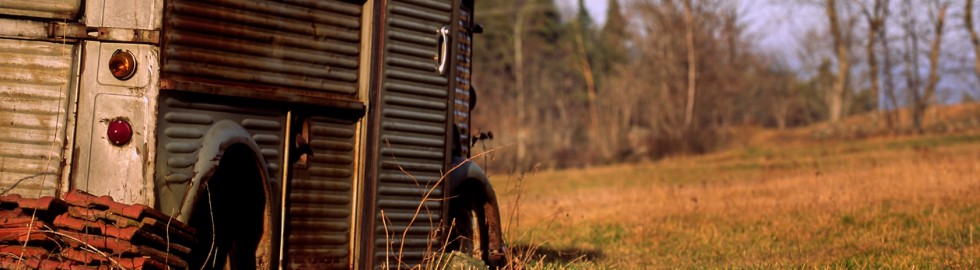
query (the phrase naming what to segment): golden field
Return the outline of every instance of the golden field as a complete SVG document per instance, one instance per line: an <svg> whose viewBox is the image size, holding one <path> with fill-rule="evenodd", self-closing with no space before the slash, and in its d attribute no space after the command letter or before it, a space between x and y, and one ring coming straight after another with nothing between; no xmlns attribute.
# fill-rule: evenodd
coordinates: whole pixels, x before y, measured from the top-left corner
<svg viewBox="0 0 980 270"><path fill-rule="evenodd" d="M648 163L555 171L540 171L517 175L491 175L500 201L508 242L519 261L515 268L548 269L622 269L703 268L880 269L980 269L980 133L967 131L939 135L884 137L857 139L807 139L786 140L786 132L759 131L743 145L709 155L672 158Z"/></svg>

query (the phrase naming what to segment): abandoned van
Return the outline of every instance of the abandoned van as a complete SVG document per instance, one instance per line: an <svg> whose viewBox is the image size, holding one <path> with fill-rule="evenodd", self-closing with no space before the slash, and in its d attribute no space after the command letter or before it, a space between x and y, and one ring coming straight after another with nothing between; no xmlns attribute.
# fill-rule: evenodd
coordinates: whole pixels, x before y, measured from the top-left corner
<svg viewBox="0 0 980 270"><path fill-rule="evenodd" d="M0 0L0 229L0 268L27 269L213 269L405 269L438 262L443 254L465 254L495 267L506 261L495 193L483 171L470 161L470 114L476 102L471 80L473 34L483 31L474 21L473 0Z"/></svg>

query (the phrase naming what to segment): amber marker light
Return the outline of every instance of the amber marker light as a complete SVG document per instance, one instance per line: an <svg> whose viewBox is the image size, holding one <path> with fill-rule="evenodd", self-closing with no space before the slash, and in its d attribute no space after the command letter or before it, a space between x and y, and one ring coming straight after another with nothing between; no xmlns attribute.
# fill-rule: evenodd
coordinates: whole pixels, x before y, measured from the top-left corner
<svg viewBox="0 0 980 270"><path fill-rule="evenodd" d="M116 50L112 55L108 63L110 71L114 77L120 80L128 80L136 73L137 63L134 55L130 51Z"/></svg>
<svg viewBox="0 0 980 270"><path fill-rule="evenodd" d="M128 143L131 139L133 134L131 126L128 122L123 119L117 119L113 120L108 124L107 137L112 144L118 146L122 146Z"/></svg>

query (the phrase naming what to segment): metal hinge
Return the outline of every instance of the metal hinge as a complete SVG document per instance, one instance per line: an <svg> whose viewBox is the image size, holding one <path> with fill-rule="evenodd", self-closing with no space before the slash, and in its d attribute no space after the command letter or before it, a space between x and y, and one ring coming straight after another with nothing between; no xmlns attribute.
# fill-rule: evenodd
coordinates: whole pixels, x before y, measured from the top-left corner
<svg viewBox="0 0 980 270"><path fill-rule="evenodd" d="M48 37L54 39L68 39L89 40L108 41L137 43L154 44L159 44L160 40L160 30L151 30L120 28L102 27L88 27L82 24L76 23L50 22L47 28Z"/></svg>

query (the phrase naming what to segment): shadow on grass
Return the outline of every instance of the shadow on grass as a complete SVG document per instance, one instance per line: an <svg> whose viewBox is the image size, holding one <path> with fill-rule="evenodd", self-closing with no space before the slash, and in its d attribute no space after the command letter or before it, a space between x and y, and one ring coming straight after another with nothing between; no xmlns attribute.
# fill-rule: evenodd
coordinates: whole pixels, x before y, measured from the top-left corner
<svg viewBox="0 0 980 270"><path fill-rule="evenodd" d="M553 263L560 264L591 262L602 259L604 255L601 250L593 249L565 248L556 248L548 246L530 246L526 244L521 244L510 247L512 254L525 255L530 254L530 261L540 261L549 264Z"/></svg>

